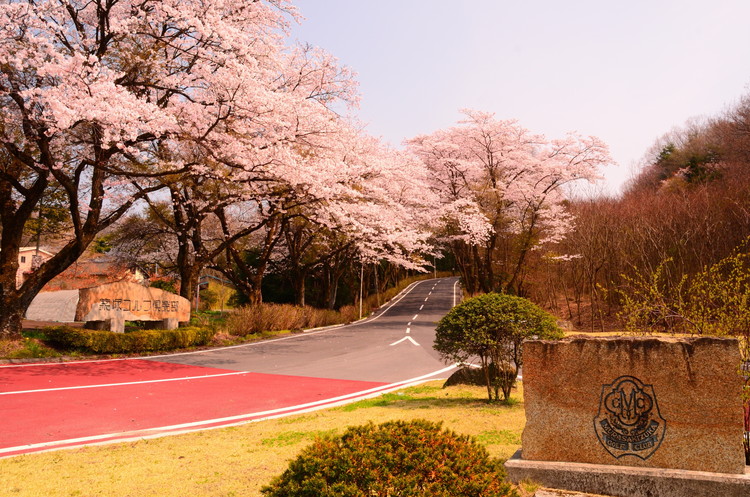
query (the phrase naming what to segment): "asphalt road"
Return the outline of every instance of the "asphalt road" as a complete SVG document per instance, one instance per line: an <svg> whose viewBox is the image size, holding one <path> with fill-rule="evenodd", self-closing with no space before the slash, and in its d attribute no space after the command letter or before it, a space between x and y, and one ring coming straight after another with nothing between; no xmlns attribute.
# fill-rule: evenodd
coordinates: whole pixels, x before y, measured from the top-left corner
<svg viewBox="0 0 750 497"><path fill-rule="evenodd" d="M327 407L382 393L427 379L448 377L453 367L443 363L432 348L436 323L451 307L457 298L456 277L418 282L408 288L370 318L350 325L310 331L263 342L197 352L129 359L3 365L0 371L0 457L93 444L141 439L242 423Z"/></svg>
<svg viewBox="0 0 750 497"><path fill-rule="evenodd" d="M165 356L153 359L163 362L218 368L229 370L335 379L386 382L397 382L439 371L446 367L432 347L434 341L436 323L452 306L455 299L460 299L457 278L443 278L417 282L367 320L342 327L312 331L280 339L211 351Z"/></svg>

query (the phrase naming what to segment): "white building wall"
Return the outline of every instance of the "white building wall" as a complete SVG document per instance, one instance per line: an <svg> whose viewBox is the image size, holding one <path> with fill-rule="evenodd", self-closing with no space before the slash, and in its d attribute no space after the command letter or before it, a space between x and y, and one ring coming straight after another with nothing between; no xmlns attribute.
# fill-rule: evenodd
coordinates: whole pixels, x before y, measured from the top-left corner
<svg viewBox="0 0 750 497"><path fill-rule="evenodd" d="M39 264L51 258L53 254L41 249L36 249L36 247L21 247L19 250L19 265L16 277L16 288L20 287L23 283L25 278L24 273L31 272L34 267L35 256L40 258Z"/></svg>

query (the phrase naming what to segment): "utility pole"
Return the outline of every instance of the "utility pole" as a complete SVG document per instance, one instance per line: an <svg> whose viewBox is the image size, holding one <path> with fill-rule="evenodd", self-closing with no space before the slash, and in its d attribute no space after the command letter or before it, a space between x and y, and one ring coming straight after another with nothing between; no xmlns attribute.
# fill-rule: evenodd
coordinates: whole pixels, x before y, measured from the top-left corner
<svg viewBox="0 0 750 497"><path fill-rule="evenodd" d="M373 266L374 270L374 274L375 286L377 302L378 308L380 305L379 293L378 276L378 269L377 264L376 262Z"/></svg>
<svg viewBox="0 0 750 497"><path fill-rule="evenodd" d="M363 293L363 271L364 265L362 261L361 264L360 282L359 303L359 318L361 321L362 317L362 313L363 309L362 305Z"/></svg>

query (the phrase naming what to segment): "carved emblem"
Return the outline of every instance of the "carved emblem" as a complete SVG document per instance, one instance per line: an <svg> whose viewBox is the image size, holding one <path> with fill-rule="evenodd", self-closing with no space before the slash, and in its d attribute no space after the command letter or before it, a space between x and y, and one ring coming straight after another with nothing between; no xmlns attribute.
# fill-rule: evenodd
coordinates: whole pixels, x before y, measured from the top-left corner
<svg viewBox="0 0 750 497"><path fill-rule="evenodd" d="M661 416L652 385L645 385L637 378L630 376L621 376L609 384L603 384L598 415L594 420L594 426L598 438L606 450L617 459L626 455L633 455L645 460L649 458L658 448L663 440L666 429L666 420Z"/></svg>

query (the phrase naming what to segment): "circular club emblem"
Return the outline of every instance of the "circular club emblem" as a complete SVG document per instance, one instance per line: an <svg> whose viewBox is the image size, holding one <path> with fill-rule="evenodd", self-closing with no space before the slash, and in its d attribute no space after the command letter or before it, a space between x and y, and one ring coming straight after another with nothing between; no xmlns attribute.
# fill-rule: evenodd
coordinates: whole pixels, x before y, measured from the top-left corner
<svg viewBox="0 0 750 497"><path fill-rule="evenodd" d="M637 378L630 376L621 376L609 384L602 385L602 390L598 415L594 420L595 431L600 442L609 453L616 458L631 455L647 460L658 448L663 440L666 429L666 420L661 416L652 385L646 385Z"/></svg>

